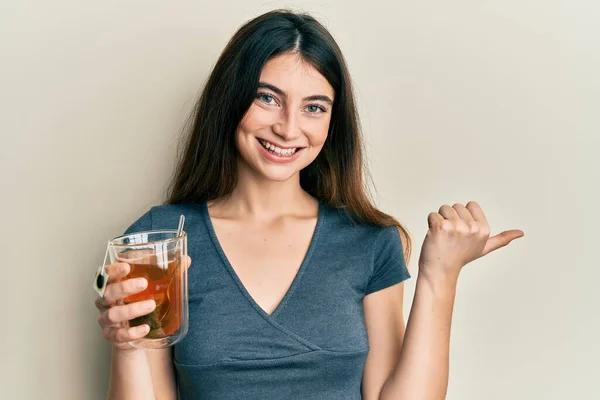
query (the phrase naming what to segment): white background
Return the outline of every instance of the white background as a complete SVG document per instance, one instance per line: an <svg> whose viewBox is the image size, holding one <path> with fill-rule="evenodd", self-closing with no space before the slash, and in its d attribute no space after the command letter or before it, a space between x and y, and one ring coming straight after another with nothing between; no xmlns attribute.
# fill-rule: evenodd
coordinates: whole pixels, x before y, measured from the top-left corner
<svg viewBox="0 0 600 400"><path fill-rule="evenodd" d="M227 40L244 21L274 7L289 6L313 12L333 33L345 53L356 87L378 204L407 224L415 242L410 267L414 277L428 213L447 203L479 201L495 233L505 229L523 229L525 237L467 266L461 277L455 308L451 347L450 400L592 399L599 395L599 297L593 293L598 281L598 194L600 164L593 154L599 147L600 75L600 3L580 0L432 1L210 1L43 1L3 0L0 4L0 158L1 261L1 397L9 399L103 399L106 392L110 351L97 325L91 284L107 239L119 233L152 205L160 203L173 167L178 136L207 75ZM410 308L415 279L407 282L406 316Z"/></svg>

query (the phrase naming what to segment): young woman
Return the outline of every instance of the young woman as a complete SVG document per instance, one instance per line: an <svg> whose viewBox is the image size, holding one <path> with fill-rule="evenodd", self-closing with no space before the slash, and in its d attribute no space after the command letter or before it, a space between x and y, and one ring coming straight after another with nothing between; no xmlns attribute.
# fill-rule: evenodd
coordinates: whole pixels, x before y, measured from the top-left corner
<svg viewBox="0 0 600 400"><path fill-rule="evenodd" d="M361 139L349 73L339 48L325 28L309 15L274 10L243 25L225 48L207 82L196 110L195 121L171 187L167 204L152 208L129 228L127 232L176 227L179 214L185 214L190 256L194 264L189 270L189 333L171 349L148 351L132 348L128 343L145 335L149 327L122 328L122 322L149 313L155 306L152 300L121 306L114 302L146 288L145 279L118 281L130 271L127 264L113 264L107 268L110 279L104 297L96 301L104 335L113 345L109 399L175 399L178 392L181 399L444 399L447 387L450 325L457 280L462 266L524 235L517 229L491 237L484 213L476 203L445 205L428 216L429 229L421 250L415 296L406 329L403 316L403 282L410 276L406 266L410 251L409 235L396 219L378 210L367 196L363 180Z"/></svg>

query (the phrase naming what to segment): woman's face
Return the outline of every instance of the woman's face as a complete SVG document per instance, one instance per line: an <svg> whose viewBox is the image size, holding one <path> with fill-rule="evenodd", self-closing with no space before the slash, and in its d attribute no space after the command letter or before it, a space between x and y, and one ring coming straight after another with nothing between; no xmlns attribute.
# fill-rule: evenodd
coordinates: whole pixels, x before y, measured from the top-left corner
<svg viewBox="0 0 600 400"><path fill-rule="evenodd" d="M322 148L327 136L330 122L334 90L325 78L313 67L295 54L285 53L269 60L262 69L255 99L240 123L236 135L236 144L244 167L248 167L255 172L273 181L284 181L295 175L314 160Z"/></svg>

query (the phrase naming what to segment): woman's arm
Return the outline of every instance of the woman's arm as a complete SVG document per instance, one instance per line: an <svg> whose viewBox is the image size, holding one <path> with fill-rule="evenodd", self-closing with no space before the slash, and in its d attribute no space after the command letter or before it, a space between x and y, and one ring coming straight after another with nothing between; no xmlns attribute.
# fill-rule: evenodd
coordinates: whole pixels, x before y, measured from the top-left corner
<svg viewBox="0 0 600 400"><path fill-rule="evenodd" d="M449 367L449 345L451 321L456 289L456 279L441 280L436 282L419 275L417 279L416 289L410 314L407 324L402 350L397 364L383 387L379 399L383 400L392 399L444 400L447 391Z"/></svg>
<svg viewBox="0 0 600 400"><path fill-rule="evenodd" d="M172 362L171 349L151 350L136 349L132 350L125 350L113 348L112 355L109 390L106 400L175 400L177 396L175 380Z"/></svg>
<svg viewBox="0 0 600 400"><path fill-rule="evenodd" d="M448 381L450 328L458 278L463 266L504 246L525 234L519 230L510 230L491 237L488 223L482 210L476 202L469 202L466 207L458 203L453 206L443 205L437 213L430 213L428 217L429 229L421 249L419 261L419 273L416 284L416 290L403 341L397 364L383 385L380 393L370 392L369 399L392 400L443 400L446 395ZM365 316L371 321L375 315L388 315L393 312L398 300L392 302L384 296L373 297L367 304L365 299ZM376 324L376 329L381 330L372 334L379 336L398 337L402 329L391 325ZM386 371L388 363L370 367ZM379 353L385 352L384 344L376 344ZM396 349L388 346L387 351L392 352ZM394 310L401 315L402 310Z"/></svg>
<svg viewBox="0 0 600 400"><path fill-rule="evenodd" d="M456 282L441 282L436 285L430 283L423 277L418 277L416 291L407 326L405 328L403 316L403 282L369 295L363 300L365 319L368 332L370 349L365 365L363 377L362 394L364 400L444 399L448 384L450 326Z"/></svg>
<svg viewBox="0 0 600 400"><path fill-rule="evenodd" d="M362 383L362 400L378 400L384 385L396 367L399 360L405 334L405 324L402 310L403 310L404 283L400 283L367 295L363 300L363 305L366 327L368 332L369 350L364 367Z"/></svg>
<svg viewBox="0 0 600 400"><path fill-rule="evenodd" d="M105 267L110 279L103 296L96 298L95 304L99 311L98 320L104 336L112 345L112 354L109 386L107 400L170 400L176 398L176 388L172 360L172 349L152 350L138 349L131 346L130 342L143 337L148 333L148 324L135 327L123 327L123 322L145 315L154 310L155 304L153 300L149 300L122 305L117 302L130 295L138 293L146 288L148 283L145 278L138 278L122 280L130 272L130 265L122 263L115 263Z"/></svg>

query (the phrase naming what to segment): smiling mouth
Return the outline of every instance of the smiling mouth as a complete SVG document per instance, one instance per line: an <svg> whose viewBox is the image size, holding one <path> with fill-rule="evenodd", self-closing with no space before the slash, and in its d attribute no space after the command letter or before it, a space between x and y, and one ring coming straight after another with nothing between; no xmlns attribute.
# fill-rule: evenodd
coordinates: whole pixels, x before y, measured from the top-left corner
<svg viewBox="0 0 600 400"><path fill-rule="evenodd" d="M269 152L275 155L282 157L288 157L294 155L298 151L302 150L302 147L286 148L281 148L263 139L257 138L258 142Z"/></svg>

